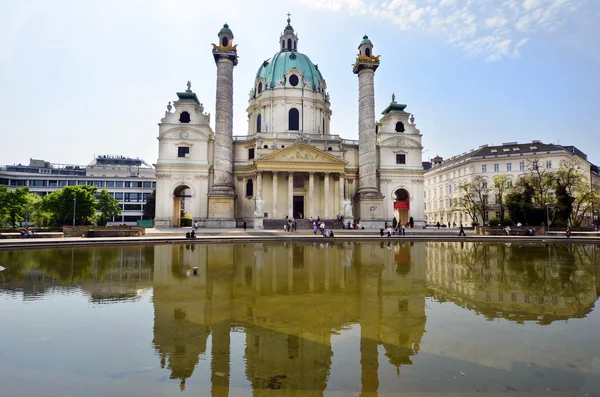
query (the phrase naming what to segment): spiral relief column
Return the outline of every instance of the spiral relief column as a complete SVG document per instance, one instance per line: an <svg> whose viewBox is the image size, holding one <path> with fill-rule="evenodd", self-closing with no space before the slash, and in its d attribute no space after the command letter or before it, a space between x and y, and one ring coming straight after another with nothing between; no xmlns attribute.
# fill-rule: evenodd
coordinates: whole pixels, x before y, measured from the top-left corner
<svg viewBox="0 0 600 397"><path fill-rule="evenodd" d="M213 184L209 194L209 211L207 223L207 227L235 227L235 215L234 211L235 191L233 173L233 143L232 132L233 122L233 70L238 61L237 46L232 43L234 36L226 23L218 34L219 44L213 44L213 54L217 68L214 153L213 158Z"/></svg>
<svg viewBox="0 0 600 397"><path fill-rule="evenodd" d="M358 188L355 199L358 208L355 207L355 215L360 219L360 223L366 227L380 227L383 211L383 197L379 190L377 180L377 163L376 130L374 88L374 75L380 63L379 56L374 56L372 52L373 44L365 35L358 48L359 53L353 66L353 72L358 75L359 85L359 177Z"/></svg>

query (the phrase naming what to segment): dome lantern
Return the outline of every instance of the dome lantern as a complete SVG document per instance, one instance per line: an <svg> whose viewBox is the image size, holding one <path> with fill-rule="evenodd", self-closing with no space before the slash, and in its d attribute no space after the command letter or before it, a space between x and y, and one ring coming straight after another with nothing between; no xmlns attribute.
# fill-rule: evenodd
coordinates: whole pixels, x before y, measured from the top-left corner
<svg viewBox="0 0 600 397"><path fill-rule="evenodd" d="M290 13L288 13L287 24L282 35L280 37L280 50L283 52L293 51L297 51L297 46L298 38L294 31L294 30L290 23L291 23Z"/></svg>

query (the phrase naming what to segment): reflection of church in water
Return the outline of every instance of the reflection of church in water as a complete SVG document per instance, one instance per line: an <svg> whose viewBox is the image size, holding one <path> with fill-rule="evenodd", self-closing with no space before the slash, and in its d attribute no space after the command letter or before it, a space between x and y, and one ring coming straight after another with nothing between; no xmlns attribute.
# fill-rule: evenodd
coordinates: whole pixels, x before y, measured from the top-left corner
<svg viewBox="0 0 600 397"><path fill-rule="evenodd" d="M536 321L540 324L587 315L597 298L597 278L583 270L580 265L563 267L565 262L560 253L552 252L552 260L563 263L547 272L548 262L535 251L528 254L539 258L539 264L525 271L519 266L530 259L525 249L449 243L412 244L408 243L386 244L337 243L333 246L265 243L240 245L172 245L155 247L154 296L155 319L154 345L161 358L161 365L169 370L171 379L180 379L180 388L185 388L202 357L210 356L210 382L213 395L228 396L230 387L239 387L240 380L230 376L232 366L237 365L237 357L232 357L231 332L243 332L245 339L243 357L246 378L252 385L254 395L261 395L265 389L281 389L304 396L322 396L328 382L333 360L332 336L359 324L360 380L355 381L365 393L379 390L380 366L394 366L399 375L402 367L413 363L425 332L427 297L434 295L438 301L448 300L490 317L503 317L515 322Z"/></svg>

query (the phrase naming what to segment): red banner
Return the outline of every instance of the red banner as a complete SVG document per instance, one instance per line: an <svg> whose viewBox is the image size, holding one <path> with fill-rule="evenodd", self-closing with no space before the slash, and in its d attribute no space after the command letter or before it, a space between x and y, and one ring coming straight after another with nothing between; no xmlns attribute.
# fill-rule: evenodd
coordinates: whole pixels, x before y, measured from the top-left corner
<svg viewBox="0 0 600 397"><path fill-rule="evenodd" d="M405 201L395 201L394 204L394 210L408 210L409 208L409 202Z"/></svg>

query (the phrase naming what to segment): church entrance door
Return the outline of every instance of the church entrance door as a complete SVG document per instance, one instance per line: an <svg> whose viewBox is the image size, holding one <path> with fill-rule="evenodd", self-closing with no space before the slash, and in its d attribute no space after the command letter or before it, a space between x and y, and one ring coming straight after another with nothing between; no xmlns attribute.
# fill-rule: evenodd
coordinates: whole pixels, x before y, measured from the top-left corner
<svg viewBox="0 0 600 397"><path fill-rule="evenodd" d="M304 196L293 196L293 217L296 219L300 219L304 218Z"/></svg>

